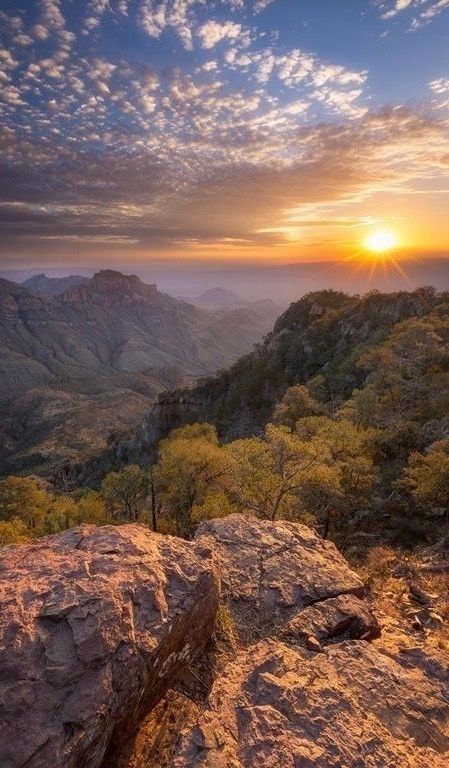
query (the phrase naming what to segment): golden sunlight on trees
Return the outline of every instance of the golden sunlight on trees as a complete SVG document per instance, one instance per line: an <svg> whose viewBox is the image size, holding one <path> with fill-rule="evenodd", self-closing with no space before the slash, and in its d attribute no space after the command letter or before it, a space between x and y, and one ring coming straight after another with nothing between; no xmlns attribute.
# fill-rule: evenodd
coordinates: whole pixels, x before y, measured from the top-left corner
<svg viewBox="0 0 449 768"><path fill-rule="evenodd" d="M108 517L104 499L98 492L91 490L80 490L71 494L58 494L44 488L38 479L10 476L0 481L0 546L11 544L18 544L36 537L59 532L65 529L85 523L101 525L111 521Z"/></svg>
<svg viewBox="0 0 449 768"><path fill-rule="evenodd" d="M449 438L434 443L425 454L413 453L410 457L402 478L400 484L410 492L414 500L428 515L431 511L443 513L447 516L449 515Z"/></svg>
<svg viewBox="0 0 449 768"><path fill-rule="evenodd" d="M194 521L206 516L221 516L218 508L220 500L220 493L225 485L228 472L228 462L226 453L219 447L215 428L208 424L196 424L174 430L168 438L162 441L159 448L158 461L154 469L154 477L157 490L158 502L161 508L163 518L170 521L174 532L179 535L189 535L192 531Z"/></svg>
<svg viewBox="0 0 449 768"><path fill-rule="evenodd" d="M148 472L135 465L128 465L122 471L109 473L102 482L102 492L109 514L114 518L122 522L136 522L145 506L150 489L150 477Z"/></svg>
<svg viewBox="0 0 449 768"><path fill-rule="evenodd" d="M280 517L292 517L297 506L297 492L301 483L301 476L317 462L317 456L313 446L299 438L286 427L269 424L266 429L264 439L254 438L238 440L227 446L227 451L232 460L230 495L239 510L252 512L258 516L274 520Z"/></svg>
<svg viewBox="0 0 449 768"><path fill-rule="evenodd" d="M0 520L8 522L14 519L21 520L30 532L41 532L49 504L49 498L47 492L41 489L34 479L11 476L0 481Z"/></svg>

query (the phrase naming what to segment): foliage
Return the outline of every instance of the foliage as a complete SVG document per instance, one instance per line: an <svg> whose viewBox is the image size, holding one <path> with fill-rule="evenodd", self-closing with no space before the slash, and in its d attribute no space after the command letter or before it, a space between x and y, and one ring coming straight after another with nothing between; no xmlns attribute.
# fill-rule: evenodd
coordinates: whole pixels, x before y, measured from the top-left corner
<svg viewBox="0 0 449 768"><path fill-rule="evenodd" d="M293 429L299 419L309 416L317 415L324 412L323 405L314 399L307 387L302 385L296 385L287 389L282 399L276 406L274 410L273 419L274 423L284 424L286 426Z"/></svg>
<svg viewBox="0 0 449 768"><path fill-rule="evenodd" d="M30 537L29 534L29 530L24 521L16 517L14 517L7 521L0 522L0 548L9 545L14 545L24 543L28 541Z"/></svg>
<svg viewBox="0 0 449 768"><path fill-rule="evenodd" d="M226 454L218 445L218 440L215 428L207 424L196 424L174 430L170 436L160 444L157 463L154 469L154 475L162 518L167 518L173 522L175 531L179 535L189 536L193 528L194 521L201 518L212 505L216 510L217 506L209 497L222 489L227 477L228 465Z"/></svg>
<svg viewBox="0 0 449 768"><path fill-rule="evenodd" d="M437 536L439 525L430 526L428 516L449 516L449 296L427 288L412 292L383 295L375 292L361 298L328 291L309 294L288 309L264 344L213 379L204 380L190 394L194 401L202 403L212 423L197 423L175 429L159 444L156 463L148 469L131 464L105 476L100 490L57 495L33 478L10 477L0 482L0 542L16 542L85 522L97 523L135 521L151 524L161 532L190 537L199 521L240 511L273 521L280 518L306 521L334 538L343 535L372 536L375 529L395 540Z"/></svg>
<svg viewBox="0 0 449 768"><path fill-rule="evenodd" d="M433 509L439 509L449 516L449 438L433 443L425 454L412 452L399 485L409 490L414 500L418 505L429 513Z"/></svg>
<svg viewBox="0 0 449 768"><path fill-rule="evenodd" d="M300 486L301 477L318 460L312 445L300 439L286 427L269 424L266 429L264 438L253 438L235 441L228 446L227 451L232 461L230 487L230 496L239 511L250 511L260 517L274 520L280 517L291 517L297 504L296 492Z"/></svg>
<svg viewBox="0 0 449 768"><path fill-rule="evenodd" d="M35 479L10 476L0 481L0 520L9 521L14 518L23 522L29 530L39 532L43 525L49 501L47 492L41 488Z"/></svg>
<svg viewBox="0 0 449 768"><path fill-rule="evenodd" d="M44 486L40 480L32 477L26 478L10 476L0 481L0 547L9 544L19 544L39 536L55 533L85 523L101 525L111 522L107 515L106 503L98 492L89 490L79 491L72 494L55 493Z"/></svg>

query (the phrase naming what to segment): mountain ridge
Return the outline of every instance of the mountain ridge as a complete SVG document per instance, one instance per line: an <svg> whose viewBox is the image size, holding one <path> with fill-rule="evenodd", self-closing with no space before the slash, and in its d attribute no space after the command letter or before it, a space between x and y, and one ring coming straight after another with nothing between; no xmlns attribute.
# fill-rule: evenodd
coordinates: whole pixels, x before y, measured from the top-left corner
<svg viewBox="0 0 449 768"><path fill-rule="evenodd" d="M121 392L125 401L131 387L136 408L133 418L124 402L123 411L129 422L128 429L137 426L144 404L148 407L157 392L171 385L210 373L238 358L268 331L272 321L248 309L212 311L199 308L160 292L155 284L145 284L135 275L127 275L111 270L101 270L85 283L70 286L62 293L49 295L0 279L0 402L4 420L0 441L0 456L5 461L22 448L23 440L16 432L13 413L17 411L19 421L26 421L27 413L34 413L37 401L42 407L38 432L55 431L61 399L72 401L68 406L70 413L80 413L79 393L83 394L85 406L89 412L92 395L86 391L100 378L102 389L101 409L107 412L108 377L111 393ZM116 428L115 412L107 425ZM70 449L68 456L76 456L76 450ZM34 421L28 431L33 433Z"/></svg>

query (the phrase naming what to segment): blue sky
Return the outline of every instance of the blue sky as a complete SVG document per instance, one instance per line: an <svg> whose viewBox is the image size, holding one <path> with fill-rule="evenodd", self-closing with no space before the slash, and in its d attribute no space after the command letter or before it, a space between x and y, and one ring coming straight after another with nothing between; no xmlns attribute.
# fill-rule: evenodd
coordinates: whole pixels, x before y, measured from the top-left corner
<svg viewBox="0 0 449 768"><path fill-rule="evenodd" d="M13 2L3 1L0 22L0 103L3 182L0 203L3 262L36 263L45 255L62 263L69 253L87 263L107 252L143 260L156 256L284 259L326 258L349 249L367 228L379 225L397 227L406 246L443 252L449 244L448 219L449 0L90 0L49 0Z"/></svg>

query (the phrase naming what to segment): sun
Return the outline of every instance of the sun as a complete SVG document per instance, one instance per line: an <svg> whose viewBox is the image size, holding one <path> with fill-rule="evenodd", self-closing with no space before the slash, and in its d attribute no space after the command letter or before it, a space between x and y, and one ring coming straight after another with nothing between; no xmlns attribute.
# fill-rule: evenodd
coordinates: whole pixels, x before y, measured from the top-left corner
<svg viewBox="0 0 449 768"><path fill-rule="evenodd" d="M366 249L372 253L377 254L382 254L395 248L398 244L398 237L390 230L375 230L368 235L364 242Z"/></svg>

